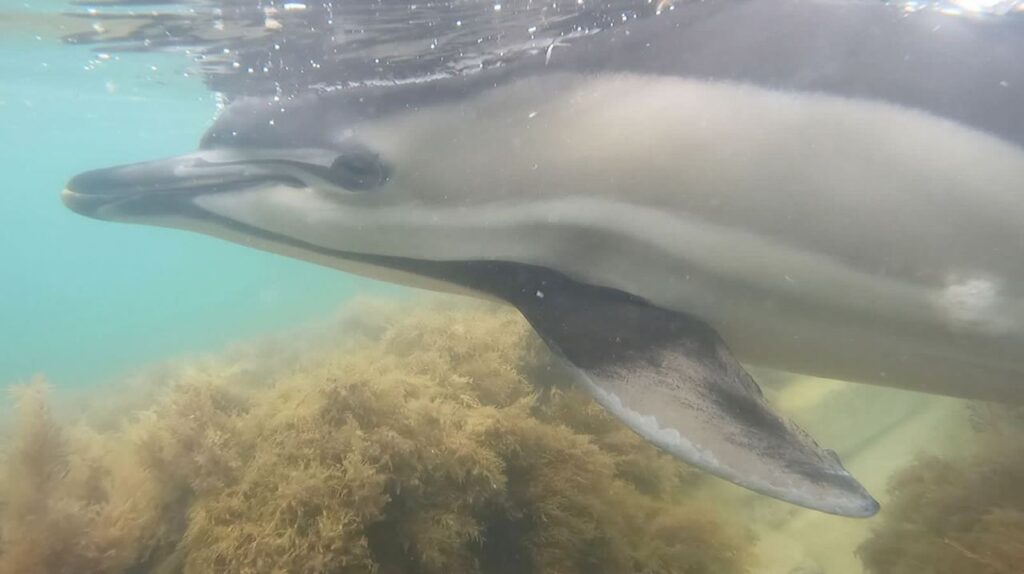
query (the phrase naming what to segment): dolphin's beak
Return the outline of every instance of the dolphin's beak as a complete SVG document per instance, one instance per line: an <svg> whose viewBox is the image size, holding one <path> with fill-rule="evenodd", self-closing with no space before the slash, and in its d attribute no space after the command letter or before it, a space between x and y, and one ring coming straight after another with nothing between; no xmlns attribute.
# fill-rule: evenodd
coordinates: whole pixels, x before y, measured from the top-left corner
<svg viewBox="0 0 1024 574"><path fill-rule="evenodd" d="M188 180L178 175L179 169L187 164L187 160L180 158L168 159L88 171L77 175L68 182L61 195L61 199L67 207L79 214L95 218L106 219L105 215L109 208L121 204L136 202L150 195L168 193L181 188Z"/></svg>
<svg viewBox="0 0 1024 574"><path fill-rule="evenodd" d="M247 188L270 182L295 186L305 185L302 180L290 173L298 170L283 170L272 162L257 160L227 160L198 152L171 158L84 172L72 178L67 184L61 195L63 203L74 212L93 218L115 220L166 215L182 211L197 196Z"/></svg>

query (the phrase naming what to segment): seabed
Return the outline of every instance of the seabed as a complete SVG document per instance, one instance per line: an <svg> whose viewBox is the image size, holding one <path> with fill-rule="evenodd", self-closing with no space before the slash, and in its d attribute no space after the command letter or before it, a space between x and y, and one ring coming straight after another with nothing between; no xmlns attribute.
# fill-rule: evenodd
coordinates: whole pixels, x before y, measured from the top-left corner
<svg viewBox="0 0 1024 574"><path fill-rule="evenodd" d="M439 297L354 302L335 320L266 340L243 343L222 352L156 365L125 381L75 392L52 388L43 378L12 388L0 459L0 573L186 572L573 573L730 573L803 574L1016 572L1024 551L1024 462L1019 411L884 388L765 372L756 373L773 403L843 458L845 465L883 503L880 515L867 521L830 516L759 496L685 466L645 443L568 384L524 321L510 308Z"/></svg>

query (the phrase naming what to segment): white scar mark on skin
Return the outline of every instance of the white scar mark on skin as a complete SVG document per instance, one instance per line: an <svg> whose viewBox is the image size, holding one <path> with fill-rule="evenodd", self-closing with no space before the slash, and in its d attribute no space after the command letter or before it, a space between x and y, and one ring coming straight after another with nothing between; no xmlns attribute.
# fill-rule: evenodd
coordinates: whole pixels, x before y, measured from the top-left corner
<svg viewBox="0 0 1024 574"><path fill-rule="evenodd" d="M950 277L945 288L936 296L936 302L951 327L958 330L964 330L997 333L1004 331L1008 326L999 314L999 281L990 277Z"/></svg>

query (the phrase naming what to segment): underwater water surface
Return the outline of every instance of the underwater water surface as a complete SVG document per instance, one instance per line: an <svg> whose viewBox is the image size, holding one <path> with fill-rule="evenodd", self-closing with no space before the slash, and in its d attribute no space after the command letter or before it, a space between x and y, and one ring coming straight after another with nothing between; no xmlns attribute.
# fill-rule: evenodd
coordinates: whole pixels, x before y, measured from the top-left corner
<svg viewBox="0 0 1024 574"><path fill-rule="evenodd" d="M110 226L76 217L61 205L59 193L71 175L99 165L123 163L177 154L192 149L216 111L216 99L195 75L187 76L190 63L182 53L99 54L87 48L67 45L60 38L83 22L59 15L69 6L58 2L5 4L0 10L0 163L5 178L0 195L0 261L4 261L0 286L0 380L10 385L42 372L58 386L90 385L153 361L182 353L213 349L237 339L304 322L333 310L351 295L358 281L349 276L201 237L142 226Z"/></svg>

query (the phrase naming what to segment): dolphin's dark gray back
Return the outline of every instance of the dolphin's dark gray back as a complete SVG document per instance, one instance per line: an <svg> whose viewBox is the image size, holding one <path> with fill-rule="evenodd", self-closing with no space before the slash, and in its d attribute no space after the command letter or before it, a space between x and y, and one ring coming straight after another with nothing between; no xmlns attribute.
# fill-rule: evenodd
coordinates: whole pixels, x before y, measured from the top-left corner
<svg viewBox="0 0 1024 574"><path fill-rule="evenodd" d="M1024 63L1024 13L983 18L948 14L933 10L908 12L899 6L872 1L788 0L724 0L711 2L681 4L673 10L593 34L561 41L505 64L479 72L391 84L384 82L331 89L315 88L279 103L264 97L239 98L204 136L203 147L323 145L341 125L455 101L521 78L545 73L645 73L754 84L773 89L823 93L889 102L923 110L1024 145Z"/></svg>
<svg viewBox="0 0 1024 574"><path fill-rule="evenodd" d="M613 70L679 75L722 81L748 82L776 89L821 92L850 97L881 100L925 110L1024 144L1024 13L985 17L948 14L934 10L906 11L899 5L873 1L789 0L741 0L680 5L669 17L657 17L612 31L595 40L601 48L580 50L571 66L583 70Z"/></svg>

